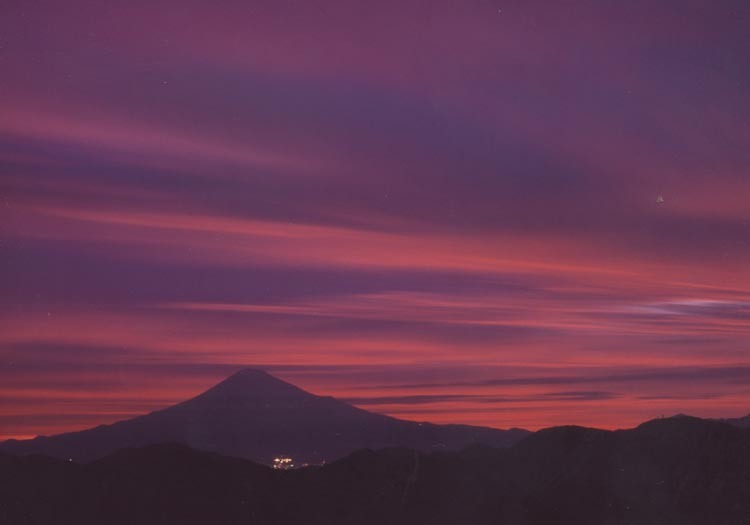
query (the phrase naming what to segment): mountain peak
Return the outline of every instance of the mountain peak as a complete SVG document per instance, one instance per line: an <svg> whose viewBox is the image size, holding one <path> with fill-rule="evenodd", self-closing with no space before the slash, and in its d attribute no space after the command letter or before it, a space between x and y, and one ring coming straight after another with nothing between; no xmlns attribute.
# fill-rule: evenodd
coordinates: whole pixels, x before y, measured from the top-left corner
<svg viewBox="0 0 750 525"><path fill-rule="evenodd" d="M262 378L266 379L269 378L279 380L273 376L269 373L262 369L258 368L244 368L239 370L230 376L225 379L224 382L231 380L234 378L245 380L248 379L258 379Z"/></svg>
<svg viewBox="0 0 750 525"><path fill-rule="evenodd" d="M243 368L198 396L195 400L220 400L224 402L228 402L253 399L258 400L297 397L312 397L313 395L299 388L276 377L261 369L251 368Z"/></svg>
<svg viewBox="0 0 750 525"><path fill-rule="evenodd" d="M288 384L264 370L257 368L243 368L234 373L222 381L215 385L215 387L228 384L255 384L259 383L268 384L279 383Z"/></svg>

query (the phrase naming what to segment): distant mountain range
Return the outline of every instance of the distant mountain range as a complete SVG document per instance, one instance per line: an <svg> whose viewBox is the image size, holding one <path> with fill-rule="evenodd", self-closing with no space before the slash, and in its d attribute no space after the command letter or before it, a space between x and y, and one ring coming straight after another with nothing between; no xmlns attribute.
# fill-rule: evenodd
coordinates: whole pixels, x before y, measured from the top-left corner
<svg viewBox="0 0 750 525"><path fill-rule="evenodd" d="M731 424L731 425L743 428L750 428L750 414L744 417L736 418L730 418L716 420Z"/></svg>
<svg viewBox="0 0 750 525"><path fill-rule="evenodd" d="M87 465L39 456L17 457L0 453L0 522L16 525L37 524L184 525L214 523L228 524L323 525L411 525L498 524L521 525L575 524L746 525L750 522L750 429L685 416L653 420L631 430L608 431L576 427L557 427L536 432L508 449L474 445L464 450L422 453L407 449L362 450L324 466L285 471L273 470L246 460L192 450L176 443L119 451Z"/></svg>
<svg viewBox="0 0 750 525"><path fill-rule="evenodd" d="M363 448L379 449L391 447L406 447L421 451L460 449L472 444L504 447L514 444L530 433L524 429L503 430L462 425L439 425L406 421L366 411L333 398L314 395L259 370L244 369L194 398L171 407L131 419L82 431L20 441L11 440L0 443L0 451L18 455L39 454L79 462L93 461L121 449L168 442L183 444L192 448L269 464L276 455L289 455L297 462L314 464L339 458Z"/></svg>

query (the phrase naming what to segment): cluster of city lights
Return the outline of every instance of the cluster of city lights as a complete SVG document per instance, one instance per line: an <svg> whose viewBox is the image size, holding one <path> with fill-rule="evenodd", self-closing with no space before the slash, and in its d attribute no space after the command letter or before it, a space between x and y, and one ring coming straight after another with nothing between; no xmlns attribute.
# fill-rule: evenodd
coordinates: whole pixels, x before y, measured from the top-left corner
<svg viewBox="0 0 750 525"><path fill-rule="evenodd" d="M286 470L295 468L292 458L284 456L274 458L273 463L273 468L280 470Z"/></svg>

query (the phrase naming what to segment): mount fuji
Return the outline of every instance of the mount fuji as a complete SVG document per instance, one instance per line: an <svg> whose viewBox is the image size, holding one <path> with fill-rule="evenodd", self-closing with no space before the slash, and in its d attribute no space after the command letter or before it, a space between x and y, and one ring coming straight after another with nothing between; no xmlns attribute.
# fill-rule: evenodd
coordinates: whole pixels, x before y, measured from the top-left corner
<svg viewBox="0 0 750 525"><path fill-rule="evenodd" d="M474 443L504 448L519 441L531 433L521 429L504 430L463 425L441 425L408 421L366 411L334 398L314 395L258 369L243 369L198 396L170 407L130 419L86 430L20 441L11 440L0 443L0 451L18 455L39 454L82 462L93 461L121 449L164 443L179 443L193 448L252 460L269 465L279 455L291 456L298 463L319 463L343 457L358 449L379 449L391 447L406 447L421 451L461 449Z"/></svg>

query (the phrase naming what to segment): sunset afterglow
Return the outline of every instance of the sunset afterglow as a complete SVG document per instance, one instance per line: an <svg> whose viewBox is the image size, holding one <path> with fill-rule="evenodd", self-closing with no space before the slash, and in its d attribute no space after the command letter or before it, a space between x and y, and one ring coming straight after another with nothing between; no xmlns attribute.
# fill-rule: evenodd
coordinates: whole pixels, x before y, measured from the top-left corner
<svg viewBox="0 0 750 525"><path fill-rule="evenodd" d="M750 412L750 93L748 86L747 8L688 1L679 10L658 2L539 1L231 2L95 2L12 2L0 9L0 65L0 440L83 429L149 412L194 396L242 367L260 368L315 394L334 396L368 410L410 420L536 429L565 423L618 429L679 411L703 417L738 417Z"/></svg>

